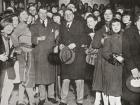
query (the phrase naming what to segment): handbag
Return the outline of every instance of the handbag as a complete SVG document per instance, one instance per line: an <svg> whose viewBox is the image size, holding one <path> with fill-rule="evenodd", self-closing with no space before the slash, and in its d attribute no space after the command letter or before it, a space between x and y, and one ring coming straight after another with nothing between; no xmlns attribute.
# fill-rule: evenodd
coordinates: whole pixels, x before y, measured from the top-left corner
<svg viewBox="0 0 140 105"><path fill-rule="evenodd" d="M86 50L86 55L87 53L86 58L86 63L94 66L95 64L95 60L97 57L98 49L93 49L90 43L89 49L88 47Z"/></svg>

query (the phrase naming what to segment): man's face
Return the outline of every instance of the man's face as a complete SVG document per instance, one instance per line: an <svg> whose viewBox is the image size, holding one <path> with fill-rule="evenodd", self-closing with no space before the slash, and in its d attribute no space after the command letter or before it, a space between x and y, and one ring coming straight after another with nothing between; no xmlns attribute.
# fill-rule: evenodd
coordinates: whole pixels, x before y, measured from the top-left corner
<svg viewBox="0 0 140 105"><path fill-rule="evenodd" d="M65 20L68 22L72 22L74 18L74 15L72 11L68 10L66 10L65 13Z"/></svg>
<svg viewBox="0 0 140 105"><path fill-rule="evenodd" d="M39 16L41 20L45 20L47 16L47 10L43 9L40 9L39 12Z"/></svg>
<svg viewBox="0 0 140 105"><path fill-rule="evenodd" d="M32 7L29 8L29 13L31 13L33 15L37 14L36 13L36 8L32 6Z"/></svg>

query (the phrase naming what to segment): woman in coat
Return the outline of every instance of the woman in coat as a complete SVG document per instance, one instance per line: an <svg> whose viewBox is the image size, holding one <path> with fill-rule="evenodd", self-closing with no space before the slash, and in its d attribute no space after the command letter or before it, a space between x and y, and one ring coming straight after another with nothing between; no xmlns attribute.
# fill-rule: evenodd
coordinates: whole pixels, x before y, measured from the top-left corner
<svg viewBox="0 0 140 105"><path fill-rule="evenodd" d="M124 58L122 56L122 36L121 27L122 29L121 21L117 19L113 19L115 20L112 20L111 25L112 33L113 33L110 37L106 39L104 43L103 52L102 54L105 61L103 65L104 66L103 73L103 79L104 83L103 84L103 93L108 96L109 96L109 101L110 105L121 105L122 88L122 70L123 63L122 65Z"/></svg>
<svg viewBox="0 0 140 105"><path fill-rule="evenodd" d="M11 34L14 28L12 22L12 16L10 16L10 14L7 16L3 16L3 18L0 23L0 24L2 28L1 32L0 33L0 90L1 100L0 105L6 105L10 104L8 102L11 94L14 87L14 81L16 74L15 76L14 63L16 62L11 62L14 64L8 66L7 64L10 63L9 60L9 58L10 60L12 56L13 57L12 51L13 53L12 44L12 43L9 35Z"/></svg>
<svg viewBox="0 0 140 105"><path fill-rule="evenodd" d="M103 70L104 68L102 64L104 63L104 60L102 56L102 50L104 46L104 41L109 35L110 37L110 23L113 17L113 13L111 9L110 8L106 8L106 10L104 12L104 17L105 25L103 25L101 29L96 32L92 42L91 45L92 43L92 48L94 49L98 49L97 57L97 61L95 63L95 68L93 76L93 79L92 90L96 92L95 100L94 104L95 102L95 105L99 105L101 100L101 93L102 95L104 81L103 80ZM103 94L103 98L104 102L105 105L108 105L108 98L107 96Z"/></svg>

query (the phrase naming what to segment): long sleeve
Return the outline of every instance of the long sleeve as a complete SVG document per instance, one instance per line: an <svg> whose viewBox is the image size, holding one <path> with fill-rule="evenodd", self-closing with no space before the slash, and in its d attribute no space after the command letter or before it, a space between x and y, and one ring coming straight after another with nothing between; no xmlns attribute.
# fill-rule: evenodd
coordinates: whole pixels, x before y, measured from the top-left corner
<svg viewBox="0 0 140 105"><path fill-rule="evenodd" d="M38 34L38 30L35 25L34 25L30 27L31 35L32 35L31 40L31 41L33 45L37 45L38 44L37 39L39 32Z"/></svg>
<svg viewBox="0 0 140 105"><path fill-rule="evenodd" d="M104 42L103 53L102 54L105 59L108 60L109 59L111 54L112 54L111 45L111 38L107 38L107 40L106 38Z"/></svg>
<svg viewBox="0 0 140 105"><path fill-rule="evenodd" d="M131 53L130 44L131 42L129 40L129 34L132 34L128 32L130 31L125 31L123 37L123 42L122 46L124 59L125 59L125 63L128 69L129 70L133 70L131 69L137 68L134 61L133 62L133 57ZM135 46L134 45L134 47L135 47Z"/></svg>

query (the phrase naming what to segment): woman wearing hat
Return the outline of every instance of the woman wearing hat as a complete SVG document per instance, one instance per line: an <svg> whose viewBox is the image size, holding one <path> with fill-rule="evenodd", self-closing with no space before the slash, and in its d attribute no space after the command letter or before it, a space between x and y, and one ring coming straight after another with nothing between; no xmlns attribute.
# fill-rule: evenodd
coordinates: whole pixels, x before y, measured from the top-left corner
<svg viewBox="0 0 140 105"><path fill-rule="evenodd" d="M140 103L140 91L138 92L133 91L135 90L129 90L127 86L126 88L126 81L128 77L132 75L134 79L139 78L140 76L140 13L139 11L136 15L135 20L135 26L130 26L132 27L128 28L124 31L123 40L123 55L125 59L124 71L123 76L123 99L124 99L129 102L129 105L139 105Z"/></svg>
<svg viewBox="0 0 140 105"><path fill-rule="evenodd" d="M1 100L0 105L8 105L8 102L11 94L14 87L14 86L13 82L14 83L15 76L14 65L14 61L13 64L11 67L6 64L11 62L9 62L9 58L10 60L12 56L13 58L13 54L11 53L12 49L12 43L10 37L11 34L14 28L12 22L12 18L9 13L9 16L8 14L6 17L4 16L3 15L3 19L2 19L0 24L2 28L0 34L0 80L1 78L0 85L0 90Z"/></svg>

